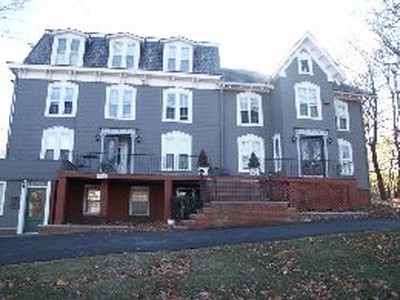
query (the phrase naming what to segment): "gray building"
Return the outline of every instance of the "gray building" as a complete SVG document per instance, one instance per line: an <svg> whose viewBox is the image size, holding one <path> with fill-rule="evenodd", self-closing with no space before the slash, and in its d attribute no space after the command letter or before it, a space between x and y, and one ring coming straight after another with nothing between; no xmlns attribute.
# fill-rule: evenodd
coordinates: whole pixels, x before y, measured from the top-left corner
<svg viewBox="0 0 400 300"><path fill-rule="evenodd" d="M362 91L345 85L345 79L339 67L308 32L298 41L274 76L267 78L254 72L221 68L218 46L208 42L197 42L180 37L164 39L137 36L129 33L105 34L87 33L71 30L50 30L45 33L22 63L10 63L9 68L15 75L15 84L11 113L6 159L0 162L0 230L19 233L37 231L37 224L62 223L90 223L137 219L162 221L171 215L169 199L173 194L188 193L199 182L197 158L201 148L206 151L210 164L203 174L212 177L249 175L248 160L254 152L260 163L260 176L330 180L337 178L354 181L361 196L369 191L367 157L364 139L361 110Z"/></svg>

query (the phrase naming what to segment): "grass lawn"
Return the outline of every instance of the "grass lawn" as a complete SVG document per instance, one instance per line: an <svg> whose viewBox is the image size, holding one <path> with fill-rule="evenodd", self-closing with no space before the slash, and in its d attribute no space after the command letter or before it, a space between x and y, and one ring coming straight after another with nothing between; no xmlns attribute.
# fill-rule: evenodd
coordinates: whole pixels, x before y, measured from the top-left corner
<svg viewBox="0 0 400 300"><path fill-rule="evenodd" d="M113 255L61 260L57 261L0 267L0 299L276 299L399 299L400 289L400 230L391 232L369 233L300 239L291 241L241 245L182 251L169 253L146 253Z"/></svg>

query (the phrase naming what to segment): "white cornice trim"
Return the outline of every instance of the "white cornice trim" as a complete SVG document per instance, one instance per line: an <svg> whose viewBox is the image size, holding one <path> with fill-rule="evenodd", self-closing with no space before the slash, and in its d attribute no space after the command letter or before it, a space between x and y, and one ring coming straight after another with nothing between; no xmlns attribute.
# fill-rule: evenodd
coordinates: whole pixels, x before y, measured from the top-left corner
<svg viewBox="0 0 400 300"><path fill-rule="evenodd" d="M249 92L268 93L275 88L272 84L264 83L251 83L231 82L219 82L219 84L220 88L224 90L228 90L244 92Z"/></svg>
<svg viewBox="0 0 400 300"><path fill-rule="evenodd" d="M23 79L41 79L45 80L95 82L101 82L115 84L148 85L151 86L171 87L204 89L220 89L218 82L221 76L217 75L183 73L175 72L137 70L135 70L99 68L76 67L66 66L44 65L35 65L12 63L8 63L8 66L14 74Z"/></svg>
<svg viewBox="0 0 400 300"><path fill-rule="evenodd" d="M46 30L45 32L50 34L53 35L67 34L71 34L80 36L84 38L88 38L89 36L89 35L81 31L69 28L65 29L64 29Z"/></svg>
<svg viewBox="0 0 400 300"><path fill-rule="evenodd" d="M127 38L135 40L142 42L144 41L144 38L140 36L126 32L117 32L119 33L115 33L106 35L106 38L109 39Z"/></svg>

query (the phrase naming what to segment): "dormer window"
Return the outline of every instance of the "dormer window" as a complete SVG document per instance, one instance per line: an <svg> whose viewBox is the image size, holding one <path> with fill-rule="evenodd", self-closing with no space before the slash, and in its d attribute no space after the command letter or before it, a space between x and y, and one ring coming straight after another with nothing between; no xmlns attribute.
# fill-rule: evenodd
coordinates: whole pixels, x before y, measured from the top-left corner
<svg viewBox="0 0 400 300"><path fill-rule="evenodd" d="M70 33L66 33L64 34L58 34L54 36L53 46L52 49L51 64L54 65L83 66L83 58L85 47L85 37L81 35Z"/></svg>
<svg viewBox="0 0 400 300"><path fill-rule="evenodd" d="M305 50L301 50L298 57L298 70L299 74L304 74L313 75L312 60L310 54Z"/></svg>
<svg viewBox="0 0 400 300"><path fill-rule="evenodd" d="M165 44L164 49L164 57L163 61L164 71L179 71L188 73L192 72L193 58L193 48L190 44L182 42L170 42Z"/></svg>
<svg viewBox="0 0 400 300"><path fill-rule="evenodd" d="M108 68L115 68L138 69L139 67L140 45L140 41L130 38L125 37L123 38L111 38L109 46L109 53Z"/></svg>

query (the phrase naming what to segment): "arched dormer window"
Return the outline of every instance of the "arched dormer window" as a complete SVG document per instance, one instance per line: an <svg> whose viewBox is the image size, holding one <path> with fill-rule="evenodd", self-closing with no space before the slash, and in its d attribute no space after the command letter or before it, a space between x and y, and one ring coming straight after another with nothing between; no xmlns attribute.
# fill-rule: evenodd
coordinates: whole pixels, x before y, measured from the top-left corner
<svg viewBox="0 0 400 300"><path fill-rule="evenodd" d="M108 68L114 68L137 69L139 68L140 52L140 43L141 39L139 37L128 35L114 35L109 37L109 49Z"/></svg>
<svg viewBox="0 0 400 300"><path fill-rule="evenodd" d="M311 55L304 49L302 50L301 50L298 56L298 73L300 74L304 74L313 75L313 65Z"/></svg>
<svg viewBox="0 0 400 300"><path fill-rule="evenodd" d="M57 65L76 66L80 67L83 66L83 59L85 48L86 35L77 31L69 30L64 30L62 31L57 31L53 32L54 37L52 46L51 65Z"/></svg>
<svg viewBox="0 0 400 300"><path fill-rule="evenodd" d="M164 45L163 56L163 71L178 71L182 72L189 73L193 71L193 43L190 42L183 39L175 39L166 41Z"/></svg>

